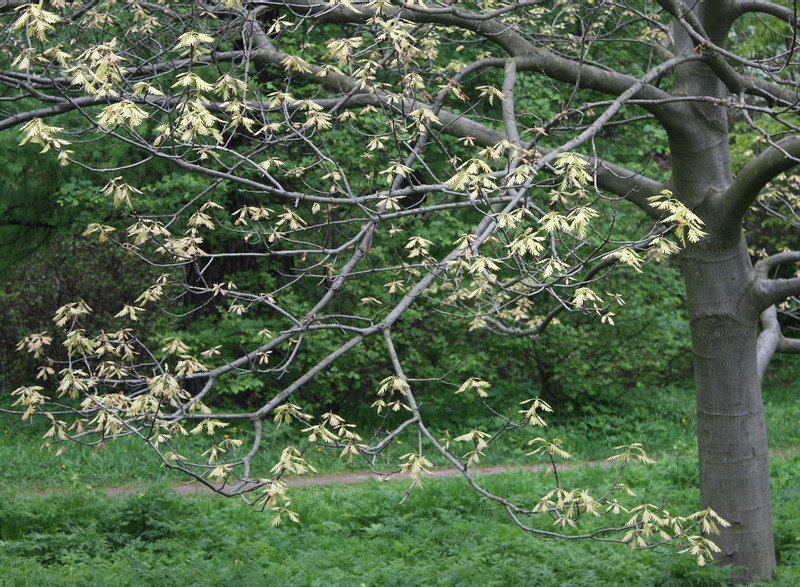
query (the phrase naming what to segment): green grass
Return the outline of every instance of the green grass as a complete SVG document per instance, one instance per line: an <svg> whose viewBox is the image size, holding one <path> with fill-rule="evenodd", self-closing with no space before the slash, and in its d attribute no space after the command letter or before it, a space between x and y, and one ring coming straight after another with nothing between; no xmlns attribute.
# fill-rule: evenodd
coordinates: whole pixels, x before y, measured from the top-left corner
<svg viewBox="0 0 800 587"><path fill-rule="evenodd" d="M549 414L547 430L520 430L507 433L494 442L481 460L481 465L539 463L543 459L527 457L529 439L541 434L564 439L566 449L578 460L603 459L613 453L613 446L645 441L647 451L657 458L689 455L695 452L693 405L692 390L684 388L648 390L646 394L625 396L616 401L614 410L601 406L586 410ZM132 438L117 439L101 447L69 446L69 450L57 458L52 452L38 450L43 442L41 436L48 428L47 421L21 422L16 416L0 413L0 461L8 464L0 473L0 489L48 489L90 485L98 487L127 485L142 486L174 479L174 475L164 469L144 443ZM451 408L461 406L458 410L428 406L425 415L432 432L441 439L447 431L454 437L475 428L494 433L499 427L498 420L486 417L475 398L453 397ZM275 426L268 422L261 451L254 463L254 471L265 477L287 444L304 445L305 437L298 427ZM310 463L322 474L366 469L364 462L356 459L351 463L338 458L339 452L312 448L305 454ZM410 428L388 451L383 466L387 472L397 467L397 457L406 453L416 444L416 432ZM527 392L498 386L494 400L509 417L518 417L519 401ZM224 431L245 441L242 451L247 449L253 433L247 424L240 424ZM190 438L176 450L182 454L200 453L208 447L202 444L206 440ZM436 466L446 466L444 460L429 453ZM369 435L370 427L360 428L362 435ZM463 453L472 448L464 444Z"/></svg>
<svg viewBox="0 0 800 587"><path fill-rule="evenodd" d="M488 449L480 465L507 465L542 462L540 458L527 456L529 440L539 434L562 438L566 449L579 461L601 459L613 454L613 447L642 441L649 455L659 460L689 457L696 455L696 444L693 390L685 385L645 390L619 397L611 407L602 404L548 414L548 429L514 431L503 436ZM46 422L23 423L16 416L0 413L0 461L6 465L0 472L0 489L35 490L91 486L142 486L169 481L180 482L181 478L162 467L152 453L142 442L132 438L110 441L103 447L88 448L75 446L59 457L52 452L38 450L43 442L41 436L47 429ZM767 382L764 393L771 450L786 453L800 446L800 406L797 383L778 376ZM457 414L471 414L457 421L452 414L455 410L432 410L429 427L439 438L448 430L453 438L475 427L491 433L498 425L467 402L467 409ZM304 437L298 428L268 426L261 453L253 465L258 475L266 476L286 444L304 445ZM362 461L347 462L338 458L339 452L311 448L306 455L310 463L322 474L366 469ZM385 471L396 467L397 458L417 443L414 431L410 430L389 450L390 464L384 464ZM515 415L520 394L500 388L496 394L505 414ZM253 436L246 424L225 431L247 442ZM185 454L203 451L201 440L190 439L178 452ZM446 465L441 459L433 459L437 467Z"/></svg>

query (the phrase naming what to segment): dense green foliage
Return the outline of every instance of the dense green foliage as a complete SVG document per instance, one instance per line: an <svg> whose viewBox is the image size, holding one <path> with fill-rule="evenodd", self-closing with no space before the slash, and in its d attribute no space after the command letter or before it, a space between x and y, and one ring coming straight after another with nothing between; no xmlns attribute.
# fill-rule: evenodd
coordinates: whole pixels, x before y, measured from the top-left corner
<svg viewBox="0 0 800 587"><path fill-rule="evenodd" d="M435 378L448 371L455 380L475 375L503 385L529 386L556 406L579 405L587 401L605 403L636 387L653 384L673 375L685 376L689 361L682 296L676 269L665 263L650 265L651 280L630 279L623 272L605 284L606 290L623 294L628 304L616 311L615 325L601 324L595 315L565 315L541 340L502 336L483 331L469 331L469 322L441 315L424 301L408 311L396 329L396 341L407 363L419 378ZM79 236L79 220L64 226L0 276L0 360L3 365L3 386L7 391L32 382L35 377L34 363L15 349L19 340L33 332L52 331L52 315L63 304L83 298L95 310L90 324L105 328L122 321L111 319L125 303L131 303L141 292L141 287L160 272L122 251ZM171 315L146 314L136 328L138 334L156 342L177 334L195 349L221 347L229 356L257 337L276 318L255 312L239 317L215 300L209 303L184 296L163 306ZM303 391L302 404L315 412L333 408L349 417L358 417L376 384L389 370L388 360L380 351L381 342L365 342L359 352L345 355L319 376ZM62 206L72 218L83 219L93 213L106 213L108 223L120 215L103 200L96 201L89 195L95 187L74 182L62 187ZM269 288L276 270L274 264L232 261L218 271L243 287ZM225 379L224 395L241 405L257 405L264 377L244 373ZM191 176L171 174L149 188L152 207L158 206L159 193L186 194ZM297 365L306 368L340 344L335 336L320 335L311 342L310 350L299 357ZM342 308L358 303L357 299L384 290L380 279L358 291L344 291L337 303ZM419 385L427 404L445 401L441 394L426 395L425 383ZM297 307L310 303L316 292L308 291L308 299L296 295ZM203 302L201 310L181 319L179 315ZM447 227L442 227L438 239L445 240ZM2 249L12 255L16 248L11 246Z"/></svg>
<svg viewBox="0 0 800 587"><path fill-rule="evenodd" d="M0 562L6 570L2 583L6 585L44 584L79 585L88 582L121 585L232 585L284 584L307 585L599 585L717 585L727 573L717 569L698 570L671 551L632 554L624 546L612 550L600 544L568 544L533 541L511 526L498 509L479 505L459 480L435 480L402 507L396 505L404 485L395 484L305 489L296 492L294 504L305 521L301 527L270 528L267 517L255 516L244 504L203 497L176 496L163 491L148 491L124 499L88 494L29 499L4 499L0 508ZM508 493L528 492L540 484L540 474L500 475L488 485ZM655 491L676 477L691 477L691 463L662 470L647 488ZM588 485L597 482L597 471L588 470L574 473L574 481ZM696 498L695 488L673 491L676 501L691 504Z"/></svg>
<svg viewBox="0 0 800 587"><path fill-rule="evenodd" d="M15 349L22 337L33 332L47 331L52 328L52 315L59 307L74 300L83 299L95 310L95 324L107 328L120 308L120 300L138 295L142 280L150 277L151 271L124 252L62 232L54 234L36 250L0 274L0 337L0 360L3 388L10 390L34 379L36 372L29 358ZM149 325L154 325L154 320L149 316Z"/></svg>

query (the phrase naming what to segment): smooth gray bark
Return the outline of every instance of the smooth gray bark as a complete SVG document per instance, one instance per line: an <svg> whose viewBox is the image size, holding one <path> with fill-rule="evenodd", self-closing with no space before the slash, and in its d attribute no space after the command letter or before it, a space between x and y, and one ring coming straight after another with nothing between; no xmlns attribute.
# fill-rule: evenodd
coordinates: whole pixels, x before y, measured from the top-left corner
<svg viewBox="0 0 800 587"><path fill-rule="evenodd" d="M754 274L743 238L735 245L716 250L697 246L683 256L683 267L687 292L697 396L697 426L702 508L712 508L732 525L713 540L722 548L721 562L747 568L736 577L739 581L771 576L775 566L771 511L767 433L757 365L756 350L758 311L749 298Z"/></svg>
<svg viewBox="0 0 800 587"><path fill-rule="evenodd" d="M685 118L680 132L670 131L670 146L673 163L672 188L681 201L695 211L704 221L709 235L683 252L682 262L691 332L696 398L701 507L713 509L732 525L712 538L722 550L719 562L743 568L735 577L737 583L771 577L775 567L767 434L757 359L759 315L764 308L755 294L757 279L742 232L740 211L743 201L756 196L758 189L745 196L732 197L732 191L750 191L748 186L735 184L729 152L728 113L724 108L710 103L694 104L692 116ZM690 63L680 67L675 79L675 93L725 98L728 89L707 63ZM705 31L715 43L724 44L730 20L722 17L731 8L728 2L700 2L686 19ZM676 45L690 51L696 41L676 22Z"/></svg>

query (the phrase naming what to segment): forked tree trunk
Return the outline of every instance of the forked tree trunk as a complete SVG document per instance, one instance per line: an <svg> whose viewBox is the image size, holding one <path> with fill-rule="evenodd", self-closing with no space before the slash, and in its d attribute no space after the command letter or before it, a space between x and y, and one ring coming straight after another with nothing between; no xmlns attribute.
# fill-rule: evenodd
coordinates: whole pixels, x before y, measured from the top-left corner
<svg viewBox="0 0 800 587"><path fill-rule="evenodd" d="M719 536L711 537L721 548L720 562L746 568L735 576L738 583L772 576L775 565L771 510L767 434L756 359L756 347L758 310L749 299L749 291L754 278L752 266L743 238L738 244L719 250L710 250L706 247L694 247L686 252L683 263L691 328L697 401L697 427L702 508L710 507L733 525Z"/></svg>

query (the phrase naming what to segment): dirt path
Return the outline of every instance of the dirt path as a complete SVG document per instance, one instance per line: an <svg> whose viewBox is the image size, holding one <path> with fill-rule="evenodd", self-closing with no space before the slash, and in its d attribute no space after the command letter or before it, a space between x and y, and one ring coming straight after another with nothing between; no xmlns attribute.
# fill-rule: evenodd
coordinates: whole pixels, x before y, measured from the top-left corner
<svg viewBox="0 0 800 587"><path fill-rule="evenodd" d="M408 474L400 473L389 475L383 475L366 472L351 472L347 473L286 478L284 481L288 487L306 487L361 483L373 480L380 482L409 480ZM550 466L545 464L536 465L502 465L479 467L474 467L469 470L473 476L483 476L522 471L542 471ZM187 482L170 486L177 494L208 494L213 493L210 488L195 482ZM594 460L559 464L559 470L564 471L584 467L612 467L620 464L606 460ZM153 485L135 487L104 487L95 489L111 496L126 496L144 491ZM424 478L459 477L461 473L451 468L432 469ZM79 490L69 489L49 489L45 490L26 492L24 495L42 497L55 494L73 493ZM792 456L800 454L800 447L792 447L773 451L770 456ZM222 488L221 484L214 484L218 488Z"/></svg>
<svg viewBox="0 0 800 587"><path fill-rule="evenodd" d="M373 480L378 482L408 480L408 474L402 473L390 475L382 475L365 472L335 474L286 478L284 481L288 487L305 487L359 483ZM503 465L471 468L470 473L475 476L482 476L521 471L542 471L548 466L543 464L518 466L510 465ZM171 487L177 494L212 494L212 489L198 483L182 483ZM106 487L96 489L110 496L125 496L144 491L147 487ZM567 470L582 467L610 467L616 464L605 460L559 464L559 470ZM433 469L424 478L458 477L462 474L453 468ZM70 491L50 490L30 493L36 496L45 496L57 493L69 493ZM219 489L222 484L215 484Z"/></svg>

